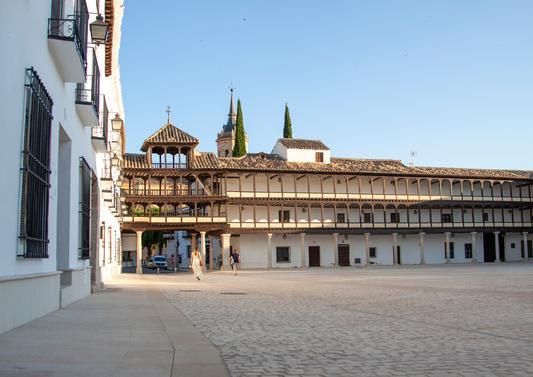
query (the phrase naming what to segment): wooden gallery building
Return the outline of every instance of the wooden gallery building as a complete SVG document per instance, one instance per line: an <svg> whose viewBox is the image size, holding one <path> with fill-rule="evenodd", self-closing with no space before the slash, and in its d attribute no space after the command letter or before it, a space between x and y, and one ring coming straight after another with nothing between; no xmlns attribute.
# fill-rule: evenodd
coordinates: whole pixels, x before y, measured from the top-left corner
<svg viewBox="0 0 533 377"><path fill-rule="evenodd" d="M271 153L252 153L239 158L225 157L224 132L219 135L219 155L197 151L199 140L168 123L144 141L141 154L126 154L124 159L123 200L125 204L122 228L125 233L137 232L137 253L139 257L142 230L189 231L191 243L203 253L210 268L217 268L212 260L222 254L225 269L231 248L239 250L243 268L274 268L369 265L463 263L532 260L532 190L533 178L530 172L520 171L407 166L396 160L378 160L331 157L329 148L318 140L278 139ZM225 130L235 123L232 109ZM208 251L206 238L210 239Z"/></svg>

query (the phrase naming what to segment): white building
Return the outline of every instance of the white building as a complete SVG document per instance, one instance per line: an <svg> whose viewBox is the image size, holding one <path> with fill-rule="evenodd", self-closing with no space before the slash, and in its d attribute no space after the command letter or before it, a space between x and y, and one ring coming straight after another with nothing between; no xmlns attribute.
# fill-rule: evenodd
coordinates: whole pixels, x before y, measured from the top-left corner
<svg viewBox="0 0 533 377"><path fill-rule="evenodd" d="M297 267L382 265L528 261L533 257L531 234L533 229L533 177L529 171L447 168L407 166L397 160L376 160L333 157L329 148L319 140L279 139L270 154L256 153L233 159L220 152L227 147L225 140L218 139L218 155L197 151L198 140L168 122L144 142L141 154L125 154L123 190L126 210L122 229L139 239L144 230L186 231L192 235L191 244L207 254L206 238L216 238L224 254L223 261L226 269L231 248L239 250L243 268L290 268Z"/></svg>
<svg viewBox="0 0 533 377"><path fill-rule="evenodd" d="M0 26L0 46L6 57L2 62L0 95L2 106L0 117L6 142L2 148L3 180L11 183L0 186L4 212L0 220L0 234L4 244L0 251L0 302L4 303L0 312L0 333L66 305L90 294L92 288L119 271L120 225L121 204L117 185L120 181L120 163L123 154L124 130L120 121L110 122L116 114L124 118L118 67L118 54L121 36L122 0L53 0L49 1L11 1L4 5L5 20ZM110 27L106 43L93 45L89 24L96 20L99 12Z"/></svg>

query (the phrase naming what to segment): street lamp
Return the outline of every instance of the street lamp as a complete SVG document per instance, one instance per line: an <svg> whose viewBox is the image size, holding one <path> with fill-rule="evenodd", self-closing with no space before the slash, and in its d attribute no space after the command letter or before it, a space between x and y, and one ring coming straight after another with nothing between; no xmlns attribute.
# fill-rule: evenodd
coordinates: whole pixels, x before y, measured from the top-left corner
<svg viewBox="0 0 533 377"><path fill-rule="evenodd" d="M117 155L115 153L111 159L112 166L117 167L119 166L120 161Z"/></svg>
<svg viewBox="0 0 533 377"><path fill-rule="evenodd" d="M113 131L119 131L121 130L123 125L123 121L120 117L118 113L116 113L114 118L111 120L112 128Z"/></svg>
<svg viewBox="0 0 533 377"><path fill-rule="evenodd" d="M98 14L95 21L93 21L90 25L91 34L92 42L97 45L101 43L106 43L108 36L109 29L109 25L105 22L101 14Z"/></svg>

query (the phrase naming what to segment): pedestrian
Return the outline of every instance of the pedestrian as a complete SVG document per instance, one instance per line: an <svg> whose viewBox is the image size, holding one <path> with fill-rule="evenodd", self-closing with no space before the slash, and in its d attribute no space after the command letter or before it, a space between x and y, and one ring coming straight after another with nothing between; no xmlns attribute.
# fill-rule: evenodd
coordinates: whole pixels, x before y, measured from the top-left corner
<svg viewBox="0 0 533 377"><path fill-rule="evenodd" d="M236 248L230 257L230 263L233 269L234 273L234 275L237 275L237 269L238 265L240 262L240 255L237 249Z"/></svg>
<svg viewBox="0 0 533 377"><path fill-rule="evenodd" d="M175 273L176 271L176 258L173 253L170 258L170 268L174 270Z"/></svg>
<svg viewBox="0 0 533 377"><path fill-rule="evenodd" d="M177 262L177 266L178 270L180 269L182 261L182 255L180 254L178 254Z"/></svg>
<svg viewBox="0 0 533 377"><path fill-rule="evenodd" d="M193 274L196 279L199 280L202 275L202 268L203 264L202 259L200 252L196 249L192 254L191 256L192 260L191 267L192 265Z"/></svg>

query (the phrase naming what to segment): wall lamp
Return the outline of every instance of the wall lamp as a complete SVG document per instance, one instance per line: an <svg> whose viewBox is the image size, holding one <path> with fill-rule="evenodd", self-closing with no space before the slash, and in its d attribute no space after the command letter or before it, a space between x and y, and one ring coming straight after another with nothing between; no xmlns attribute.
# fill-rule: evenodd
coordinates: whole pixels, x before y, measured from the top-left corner
<svg viewBox="0 0 533 377"><path fill-rule="evenodd" d="M92 43L98 45L102 43L106 43L108 37L109 31L109 25L104 20L101 14L98 14L95 21L90 24L90 27Z"/></svg>

